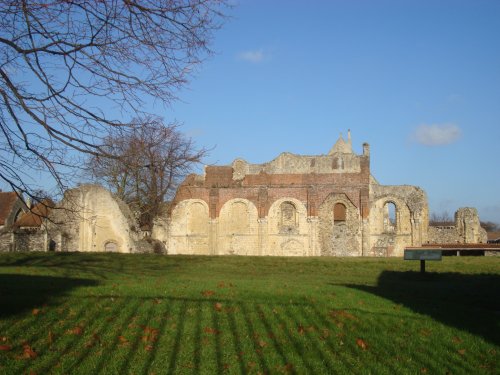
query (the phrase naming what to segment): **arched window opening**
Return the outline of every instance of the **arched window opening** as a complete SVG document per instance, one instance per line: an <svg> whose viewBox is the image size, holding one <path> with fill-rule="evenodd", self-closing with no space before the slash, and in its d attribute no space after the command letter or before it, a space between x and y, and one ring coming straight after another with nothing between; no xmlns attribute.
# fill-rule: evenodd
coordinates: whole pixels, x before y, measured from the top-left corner
<svg viewBox="0 0 500 375"><path fill-rule="evenodd" d="M342 170L344 169L344 162L342 158L343 157L335 157L332 164L333 169L337 169Z"/></svg>
<svg viewBox="0 0 500 375"><path fill-rule="evenodd" d="M280 213L281 211L280 220L280 232L291 232L295 230L298 225L297 211L295 205L290 202L283 202L280 206Z"/></svg>
<svg viewBox="0 0 500 375"><path fill-rule="evenodd" d="M112 241L108 241L107 243L106 241L104 248L105 252L116 252L118 251L118 247L117 243Z"/></svg>
<svg viewBox="0 0 500 375"><path fill-rule="evenodd" d="M396 230L397 226L397 210L396 205L392 202L387 202L384 206L384 231L389 232L393 232Z"/></svg>
<svg viewBox="0 0 500 375"><path fill-rule="evenodd" d="M334 207L334 225L343 224L345 223L346 219L346 214L347 210L345 205L341 203L337 203Z"/></svg>

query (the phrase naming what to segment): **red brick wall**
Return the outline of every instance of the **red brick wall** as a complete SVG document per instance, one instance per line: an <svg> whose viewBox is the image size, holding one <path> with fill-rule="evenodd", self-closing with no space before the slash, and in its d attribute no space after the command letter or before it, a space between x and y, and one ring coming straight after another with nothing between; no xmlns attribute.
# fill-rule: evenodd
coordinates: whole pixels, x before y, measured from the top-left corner
<svg viewBox="0 0 500 375"><path fill-rule="evenodd" d="M218 217L222 206L231 199L242 198L251 201L258 209L259 217L267 216L270 206L278 199L285 197L295 198L303 202L308 209L308 216L317 216L317 211L322 202L332 193L344 193L359 210L363 218L368 217L368 208L370 173L369 157L360 156L361 168L360 173L302 174L272 174L262 173L255 175L248 175L241 181L232 180L233 171L231 166L213 167L206 167L205 182L200 182L191 177L187 179L179 188L171 208L181 201L187 199L202 199L209 205L211 218Z"/></svg>

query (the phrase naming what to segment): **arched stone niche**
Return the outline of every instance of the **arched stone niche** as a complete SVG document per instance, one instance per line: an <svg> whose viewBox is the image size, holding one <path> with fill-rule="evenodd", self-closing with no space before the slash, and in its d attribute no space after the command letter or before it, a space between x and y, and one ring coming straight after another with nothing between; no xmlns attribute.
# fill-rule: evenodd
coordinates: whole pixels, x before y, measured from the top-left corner
<svg viewBox="0 0 500 375"><path fill-rule="evenodd" d="M304 203L294 198L285 197L277 200L270 207L267 219L268 227L268 240L267 255L290 256L299 256L309 255L309 243L308 239L309 231L309 224L307 220L307 209Z"/></svg>
<svg viewBox="0 0 500 375"><path fill-rule="evenodd" d="M238 198L227 201L222 207L219 216L218 228L217 249L220 254L247 255L258 255L259 251L258 246L258 214L256 206L251 201L244 199Z"/></svg>
<svg viewBox="0 0 500 375"><path fill-rule="evenodd" d="M335 193L329 195L320 206L319 211L319 234L321 250L321 255L330 256L361 256L361 236L360 217L358 208L351 202L345 194ZM339 220L335 221L335 214L340 212L339 203L345 207L345 220Z"/></svg>

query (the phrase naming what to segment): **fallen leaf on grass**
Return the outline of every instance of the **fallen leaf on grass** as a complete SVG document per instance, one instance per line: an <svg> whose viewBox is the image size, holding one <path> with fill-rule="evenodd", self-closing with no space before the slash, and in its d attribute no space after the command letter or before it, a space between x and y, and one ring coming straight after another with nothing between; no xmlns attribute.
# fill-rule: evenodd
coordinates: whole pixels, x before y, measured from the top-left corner
<svg viewBox="0 0 500 375"><path fill-rule="evenodd" d="M420 334L425 337L427 337L431 335L432 331L428 329L422 329L421 331L420 329Z"/></svg>
<svg viewBox="0 0 500 375"><path fill-rule="evenodd" d="M276 366L276 371L277 369L278 373L285 374L291 373L295 373L294 368L292 364L286 364L282 366Z"/></svg>
<svg viewBox="0 0 500 375"><path fill-rule="evenodd" d="M204 333L218 335L216 334L220 334L220 331L216 329L208 327L205 327L204 329Z"/></svg>
<svg viewBox="0 0 500 375"><path fill-rule="evenodd" d="M454 336L452 340L454 342L452 343L458 344L462 342L462 339L457 336Z"/></svg>
<svg viewBox="0 0 500 375"><path fill-rule="evenodd" d="M258 343L261 348L263 348L267 346L267 344L264 340L260 340L259 343Z"/></svg>
<svg viewBox="0 0 500 375"><path fill-rule="evenodd" d="M83 333L83 328L81 326L77 326L72 329L67 330L66 332L67 334L80 335Z"/></svg>
<svg viewBox="0 0 500 375"><path fill-rule="evenodd" d="M122 336L118 336L118 338L121 344L128 344L129 340L126 337Z"/></svg>
<svg viewBox="0 0 500 375"><path fill-rule="evenodd" d="M460 349L456 351L462 356L464 356L466 352L466 349Z"/></svg>
<svg viewBox="0 0 500 375"><path fill-rule="evenodd" d="M202 296L207 297L213 296L215 293L214 291L210 290L206 290L201 292Z"/></svg>
<svg viewBox="0 0 500 375"><path fill-rule="evenodd" d="M146 345L145 348L145 350L150 352L151 351L154 349L153 345Z"/></svg>
<svg viewBox="0 0 500 375"><path fill-rule="evenodd" d="M421 368L420 372L423 374L427 373L428 372L427 368Z"/></svg>
<svg viewBox="0 0 500 375"><path fill-rule="evenodd" d="M367 350L368 346L366 342L362 339L360 338L359 337L356 341L357 346L364 350Z"/></svg>
<svg viewBox="0 0 500 375"><path fill-rule="evenodd" d="M141 326L145 334L142 338L142 341L148 343L146 342L150 342L151 343L156 341L159 333L159 331L158 329L147 326Z"/></svg>
<svg viewBox="0 0 500 375"><path fill-rule="evenodd" d="M9 345L0 345L0 351L9 351L13 348Z"/></svg>
<svg viewBox="0 0 500 375"><path fill-rule="evenodd" d="M214 305L215 310L219 312L222 311L222 304L218 302Z"/></svg>
<svg viewBox="0 0 500 375"><path fill-rule="evenodd" d="M28 343L24 343L26 344L23 344L23 353L22 358L31 359L33 359L37 357L38 355Z"/></svg>
<svg viewBox="0 0 500 375"><path fill-rule="evenodd" d="M35 307L32 311L32 315L36 316L40 314L39 313L42 311L40 309L36 308Z"/></svg>
<svg viewBox="0 0 500 375"><path fill-rule="evenodd" d="M320 339L325 340L330 336L330 333L328 329L323 329L321 334Z"/></svg>
<svg viewBox="0 0 500 375"><path fill-rule="evenodd" d="M301 325L299 325L297 330L300 335L303 335L305 332L305 330L303 326Z"/></svg>
<svg viewBox="0 0 500 375"><path fill-rule="evenodd" d="M344 310L334 310L330 311L330 316L334 318L345 318L349 320L355 320L357 319L355 316Z"/></svg>
<svg viewBox="0 0 500 375"><path fill-rule="evenodd" d="M54 341L54 335L52 331L50 330L49 329L48 336L48 342L50 346Z"/></svg>

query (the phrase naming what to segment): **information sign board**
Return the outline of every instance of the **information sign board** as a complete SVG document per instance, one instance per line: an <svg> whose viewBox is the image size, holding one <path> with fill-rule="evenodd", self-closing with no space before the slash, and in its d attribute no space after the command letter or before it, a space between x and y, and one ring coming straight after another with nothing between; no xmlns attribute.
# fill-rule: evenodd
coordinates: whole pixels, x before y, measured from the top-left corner
<svg viewBox="0 0 500 375"><path fill-rule="evenodd" d="M437 249L415 250L411 250L405 249L404 254L404 260L429 260L440 261L442 258L442 251Z"/></svg>

